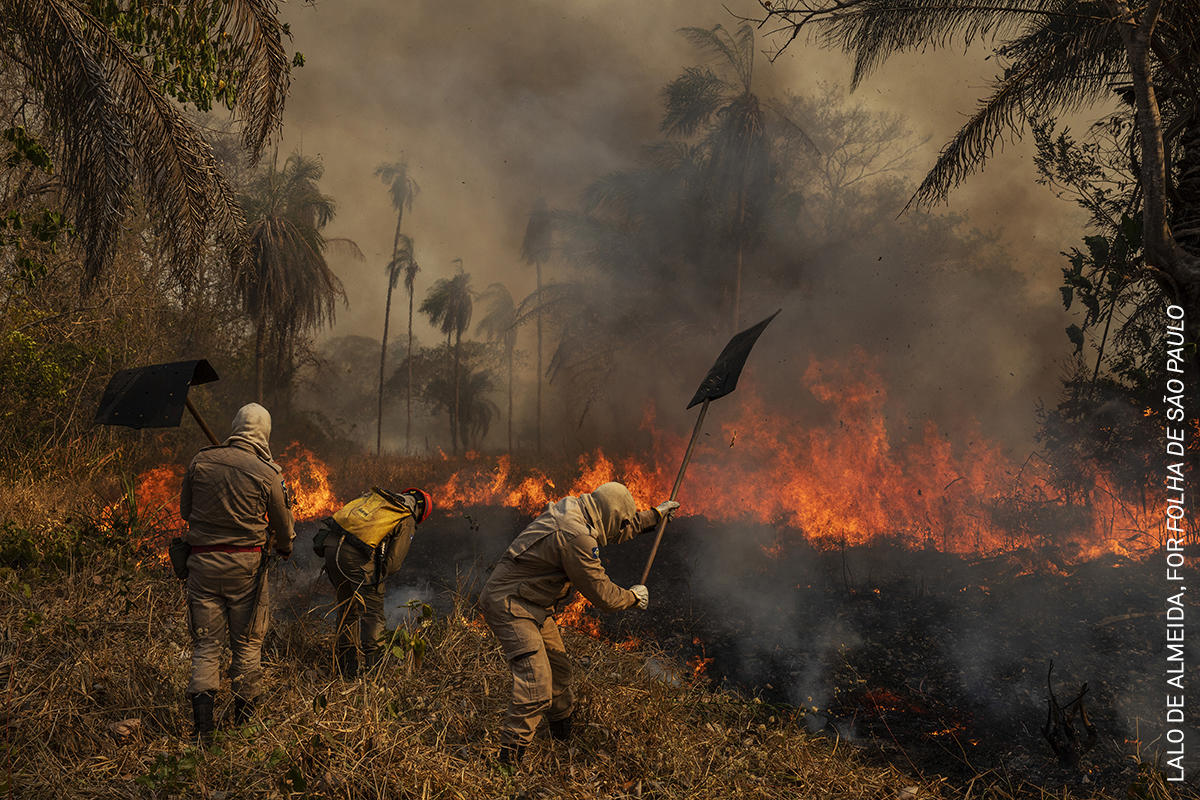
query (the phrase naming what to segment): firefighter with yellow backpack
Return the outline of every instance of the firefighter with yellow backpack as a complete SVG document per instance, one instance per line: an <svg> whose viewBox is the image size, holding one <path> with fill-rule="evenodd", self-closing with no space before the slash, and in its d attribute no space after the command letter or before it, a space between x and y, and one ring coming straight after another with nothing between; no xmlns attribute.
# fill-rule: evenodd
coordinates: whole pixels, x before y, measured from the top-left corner
<svg viewBox="0 0 1200 800"><path fill-rule="evenodd" d="M336 592L338 613L336 655L337 670L344 678L353 679L359 674L359 653L363 655L363 665L368 671L379 659L378 642L385 628L384 598L386 577L399 569L408 552L417 525L428 517L434 507L431 496L419 489L409 489L399 494L373 486L370 491L344 506L331 517L324 520L314 539L314 553L325 558L325 568Z"/></svg>

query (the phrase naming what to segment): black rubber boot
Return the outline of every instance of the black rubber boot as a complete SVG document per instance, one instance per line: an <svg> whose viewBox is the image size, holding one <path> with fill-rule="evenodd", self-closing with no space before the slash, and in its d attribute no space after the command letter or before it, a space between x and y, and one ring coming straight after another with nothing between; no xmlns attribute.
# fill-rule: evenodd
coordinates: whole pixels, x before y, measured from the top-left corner
<svg viewBox="0 0 1200 800"><path fill-rule="evenodd" d="M572 729L572 719L570 716L560 720L549 720L549 731L552 738L558 741L566 741L571 737Z"/></svg>
<svg viewBox="0 0 1200 800"><path fill-rule="evenodd" d="M502 744L498 756L496 764L498 769L505 774L510 776L514 774L518 769L527 747L524 745Z"/></svg>
<svg viewBox="0 0 1200 800"><path fill-rule="evenodd" d="M192 703L194 723L193 740L200 742L207 742L211 737L215 729L213 717L215 698L215 692L211 690L192 695Z"/></svg>
<svg viewBox="0 0 1200 800"><path fill-rule="evenodd" d="M346 680L353 680L357 678L358 674L358 655L355 649L338 650L337 657L337 669L340 676Z"/></svg>
<svg viewBox="0 0 1200 800"><path fill-rule="evenodd" d="M255 700L251 699L244 699L240 697L235 697L234 702L234 723L237 725L243 725L253 716L256 706Z"/></svg>

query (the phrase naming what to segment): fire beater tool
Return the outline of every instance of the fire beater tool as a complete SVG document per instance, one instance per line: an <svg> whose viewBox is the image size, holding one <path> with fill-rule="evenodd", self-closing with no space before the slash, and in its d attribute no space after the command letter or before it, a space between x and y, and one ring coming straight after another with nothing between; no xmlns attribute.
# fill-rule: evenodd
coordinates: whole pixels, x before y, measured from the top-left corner
<svg viewBox="0 0 1200 800"><path fill-rule="evenodd" d="M755 325L740 332L733 336L708 372L687 408L702 405L669 499L675 501L710 402L732 392L736 387L738 379L753 346L765 328L780 311L776 312ZM640 581L644 585L648 578L649 572L666 527L667 518L663 517L656 529L655 539Z"/></svg>
<svg viewBox="0 0 1200 800"><path fill-rule="evenodd" d="M137 429L148 428L178 427L186 407L213 445L221 444L188 396L188 387L218 380L219 376L206 359L195 360L152 365L118 371L111 379L102 397L95 420L97 424L120 425Z"/></svg>

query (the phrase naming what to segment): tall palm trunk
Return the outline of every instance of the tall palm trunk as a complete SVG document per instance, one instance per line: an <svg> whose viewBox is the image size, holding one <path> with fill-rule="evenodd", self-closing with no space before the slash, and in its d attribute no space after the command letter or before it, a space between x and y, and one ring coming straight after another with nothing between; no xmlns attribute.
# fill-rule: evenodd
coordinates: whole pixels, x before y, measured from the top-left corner
<svg viewBox="0 0 1200 800"><path fill-rule="evenodd" d="M406 454L411 454L411 420L412 398L412 335L415 287L410 286L408 291L409 297L407 358L406 416Z"/></svg>
<svg viewBox="0 0 1200 800"><path fill-rule="evenodd" d="M454 369L453 373L454 387L454 404L452 416L452 445L454 454L458 455L458 439L462 437L460 427L460 383L459 379L461 352L461 331L456 333L454 351Z"/></svg>
<svg viewBox="0 0 1200 800"><path fill-rule="evenodd" d="M378 400L377 433L377 456L381 454L382 424L384 397L384 388L386 357L390 317L390 308L395 280L389 277L385 308L385 320L382 340Z"/></svg>
<svg viewBox="0 0 1200 800"><path fill-rule="evenodd" d="M392 295L397 278L398 269L397 260L403 211L402 205L398 212L398 219L394 239L392 265L388 272L388 286L385 309L385 319L383 337L381 348L381 359L378 400L377 433L377 456L381 454L382 426L386 356Z"/></svg>
<svg viewBox="0 0 1200 800"><path fill-rule="evenodd" d="M450 358L451 366L450 373L454 382L454 401L450 405L450 448L454 455L458 456L458 347L450 348L450 335L446 332L446 353Z"/></svg>

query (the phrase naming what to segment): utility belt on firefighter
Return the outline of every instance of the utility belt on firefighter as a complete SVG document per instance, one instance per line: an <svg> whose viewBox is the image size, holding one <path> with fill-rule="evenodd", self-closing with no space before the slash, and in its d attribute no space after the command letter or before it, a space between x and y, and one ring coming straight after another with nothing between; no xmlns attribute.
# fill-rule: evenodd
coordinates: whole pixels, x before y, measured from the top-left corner
<svg viewBox="0 0 1200 800"><path fill-rule="evenodd" d="M231 553L252 552L262 552L262 546L241 546L225 544L217 544L215 545L201 545L197 546L193 545L190 550L191 555L213 552Z"/></svg>
<svg viewBox="0 0 1200 800"><path fill-rule="evenodd" d="M367 558L373 558L376 553L376 547L367 543L345 530L333 518L327 518L323 523L328 526L328 535L334 537L341 537L343 546L349 546ZM330 546L329 540L325 539L321 542L324 547Z"/></svg>

